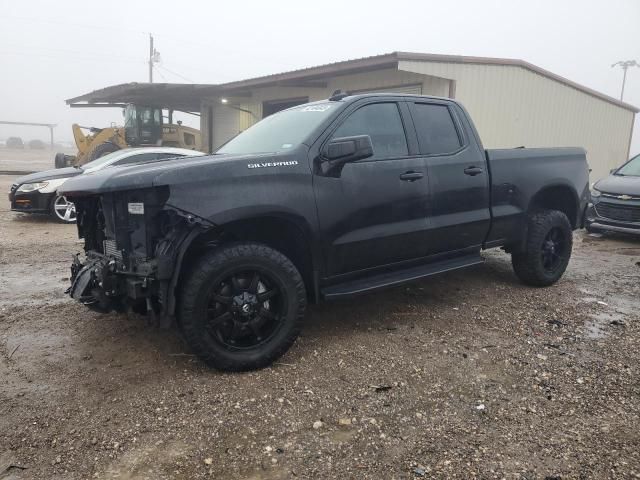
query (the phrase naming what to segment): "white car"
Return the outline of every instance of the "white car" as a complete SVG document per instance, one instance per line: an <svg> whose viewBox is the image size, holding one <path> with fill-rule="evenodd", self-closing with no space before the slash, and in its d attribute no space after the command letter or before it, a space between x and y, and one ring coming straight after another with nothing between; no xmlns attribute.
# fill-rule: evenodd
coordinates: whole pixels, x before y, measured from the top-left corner
<svg viewBox="0 0 640 480"><path fill-rule="evenodd" d="M200 151L170 147L142 147L124 149L111 153L87 163L79 167L69 167L34 173L18 178L11 188L9 195L12 211L27 213L48 213L57 221L65 223L75 222L76 218L75 206L63 196L56 194L57 189L68 179L79 175L93 172L110 167L130 165L148 161L160 160L179 157L189 157L206 155Z"/></svg>

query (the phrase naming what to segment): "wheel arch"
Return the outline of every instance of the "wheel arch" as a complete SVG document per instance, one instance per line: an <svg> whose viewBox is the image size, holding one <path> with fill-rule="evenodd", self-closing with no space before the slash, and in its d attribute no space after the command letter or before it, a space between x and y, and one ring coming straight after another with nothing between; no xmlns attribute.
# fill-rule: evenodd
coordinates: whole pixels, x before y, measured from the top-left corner
<svg viewBox="0 0 640 480"><path fill-rule="evenodd" d="M313 233L311 228L305 219L287 213L271 213L251 217L233 220L199 232L184 247L183 257L177 273L179 282L181 277L190 270L201 255L206 251L217 246L232 242L249 241L264 244L278 251L291 260L301 274L306 287L308 296L316 303L319 299L319 255L315 246Z"/></svg>
<svg viewBox="0 0 640 480"><path fill-rule="evenodd" d="M557 210L565 213L573 229L579 228L580 204L577 192L571 185L563 183L555 183L557 184L547 185L539 190L532 196L527 209L527 214L542 209Z"/></svg>

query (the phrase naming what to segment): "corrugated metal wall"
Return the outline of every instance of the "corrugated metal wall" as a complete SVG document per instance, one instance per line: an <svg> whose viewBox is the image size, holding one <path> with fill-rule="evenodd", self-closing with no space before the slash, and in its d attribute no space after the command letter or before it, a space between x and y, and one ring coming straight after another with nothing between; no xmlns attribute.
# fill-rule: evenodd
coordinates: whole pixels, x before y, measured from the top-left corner
<svg viewBox="0 0 640 480"><path fill-rule="evenodd" d="M461 101L469 111L477 127L486 148L509 148L522 145L532 147L577 146L585 148L592 171L592 181L605 176L609 170L626 160L634 116L632 112L591 95L518 66L445 63L418 61L401 61L398 70L392 69L334 77L328 80L326 88L296 87L270 87L252 89L252 98L230 99L234 106L252 112L247 113L219 103L218 99L203 102L202 130L206 146L207 130L206 106L212 105L214 113L213 146L217 147L262 118L262 103L266 101L305 97L312 101L328 98L335 90L352 91L393 90L402 91L411 86L420 85L424 95L449 96L451 81L455 81L455 98Z"/></svg>
<svg viewBox="0 0 640 480"><path fill-rule="evenodd" d="M455 97L463 103L473 118L486 148L505 148L523 145L529 147L579 146L587 149L587 158L592 169L591 180L596 180L606 175L608 171L626 160L634 116L632 112L591 95L523 68L515 66L444 63L413 61L402 61L399 66L400 70L456 80Z"/></svg>
<svg viewBox="0 0 640 480"><path fill-rule="evenodd" d="M210 105L214 113L213 144L215 149L262 118L262 105L264 101L281 100L292 98L308 97L310 102L327 98L336 90L348 91L377 90L394 90L401 91L408 86L420 85L422 93L426 95L447 96L449 92L450 81L409 72L399 71L395 69L387 69L368 73L362 73L335 77L328 80L326 88L298 87L269 87L252 89L252 98L240 99L231 99L231 103L238 108L252 112L251 114L220 103L218 99L203 102L201 114L201 130L203 134L203 146L208 144L206 111Z"/></svg>

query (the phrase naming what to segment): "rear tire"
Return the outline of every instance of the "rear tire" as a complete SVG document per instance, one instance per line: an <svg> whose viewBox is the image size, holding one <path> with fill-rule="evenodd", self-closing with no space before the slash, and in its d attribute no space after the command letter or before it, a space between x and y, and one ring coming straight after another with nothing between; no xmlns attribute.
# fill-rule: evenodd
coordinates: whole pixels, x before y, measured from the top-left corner
<svg viewBox="0 0 640 480"><path fill-rule="evenodd" d="M281 253L265 245L254 243L238 243L222 246L204 255L187 276L181 291L178 316L185 339L199 358L212 367L227 371L240 371L258 369L268 366L288 350L300 334L306 305L306 295L304 283L300 274L291 261Z"/></svg>
<svg viewBox="0 0 640 480"><path fill-rule="evenodd" d="M87 156L87 162L89 162L108 154L116 151L121 150L119 146L113 143L109 142L104 143L100 144L95 147L91 150Z"/></svg>
<svg viewBox="0 0 640 480"><path fill-rule="evenodd" d="M566 215L562 212L555 210L542 210L530 214L528 222L528 229L525 250L512 253L512 263L515 273L522 282L528 285L541 287L552 285L560 279L566 269L570 259L572 247L572 227Z"/></svg>
<svg viewBox="0 0 640 480"><path fill-rule="evenodd" d="M68 166L67 157L64 153L57 153L55 156L54 161L55 167L56 169L60 168L64 168Z"/></svg>

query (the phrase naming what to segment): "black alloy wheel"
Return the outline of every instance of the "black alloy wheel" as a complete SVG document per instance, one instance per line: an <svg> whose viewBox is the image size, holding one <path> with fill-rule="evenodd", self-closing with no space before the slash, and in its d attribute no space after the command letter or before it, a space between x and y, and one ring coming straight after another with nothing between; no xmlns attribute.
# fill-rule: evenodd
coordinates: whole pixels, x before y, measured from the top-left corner
<svg viewBox="0 0 640 480"><path fill-rule="evenodd" d="M512 264L517 277L526 284L540 287L552 285L561 278L567 267L571 256L573 239L572 234L572 225L565 213L557 210L540 210L528 214L527 234L524 248L515 249L512 253Z"/></svg>
<svg viewBox="0 0 640 480"><path fill-rule="evenodd" d="M541 252L542 265L546 272L553 275L563 263L566 257L566 253L567 247L563 231L558 227L553 227L547 234L543 242Z"/></svg>
<svg viewBox="0 0 640 480"><path fill-rule="evenodd" d="M301 331L306 305L306 293L304 281L295 265L283 254L267 245L251 242L243 242L218 246L196 259L182 282L177 316L186 340L198 357L208 364L220 370L237 371L257 369L267 366L285 353L295 341Z"/></svg>
<svg viewBox="0 0 640 480"><path fill-rule="evenodd" d="M241 270L228 272L211 287L207 308L207 333L216 341L230 350L253 348L270 339L279 327L281 318L286 311L286 304L283 300L282 288L274 278L267 272L259 270Z"/></svg>

